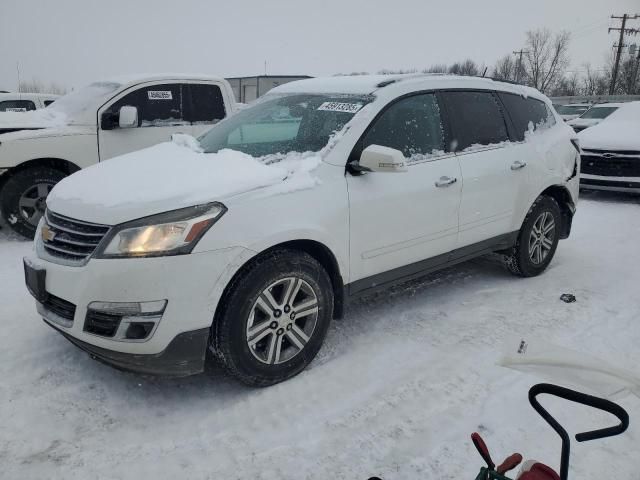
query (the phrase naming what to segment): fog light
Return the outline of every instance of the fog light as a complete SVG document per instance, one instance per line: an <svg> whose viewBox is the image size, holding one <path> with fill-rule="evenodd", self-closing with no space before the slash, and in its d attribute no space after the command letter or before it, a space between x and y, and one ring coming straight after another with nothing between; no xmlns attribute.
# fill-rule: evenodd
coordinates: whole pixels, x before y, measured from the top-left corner
<svg viewBox="0 0 640 480"><path fill-rule="evenodd" d="M85 322L84 331L96 335L109 337L113 340L127 342L145 342L152 336L161 319L167 304L167 299L148 302L92 302L88 306ZM108 318L108 325L104 324Z"/></svg>
<svg viewBox="0 0 640 480"><path fill-rule="evenodd" d="M131 322L128 327L125 333L125 338L128 339L139 340L147 338L154 328L156 322Z"/></svg>

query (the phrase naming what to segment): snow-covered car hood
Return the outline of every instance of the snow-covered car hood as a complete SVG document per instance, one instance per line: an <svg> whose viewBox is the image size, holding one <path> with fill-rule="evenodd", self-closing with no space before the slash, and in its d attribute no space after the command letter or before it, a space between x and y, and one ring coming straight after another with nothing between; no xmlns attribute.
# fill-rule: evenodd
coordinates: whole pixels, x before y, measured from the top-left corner
<svg viewBox="0 0 640 480"><path fill-rule="evenodd" d="M603 121L601 120L603 119L594 119L596 118L590 119L576 118L576 119L568 121L567 124L573 127L575 126L578 127L583 127L585 128L593 126Z"/></svg>
<svg viewBox="0 0 640 480"><path fill-rule="evenodd" d="M0 112L0 131L9 129L13 130L26 129L34 129L53 128L65 126L69 123L65 114L54 109L47 108L32 111L22 112Z"/></svg>
<svg viewBox="0 0 640 480"><path fill-rule="evenodd" d="M640 119L637 121L625 121L627 120L614 121L610 118L592 127L586 129L578 133L578 137L580 141L581 148L586 149L619 150L631 150L640 151Z"/></svg>
<svg viewBox="0 0 640 480"><path fill-rule="evenodd" d="M231 196L270 186L274 194L312 187L317 183L312 171L322 162L318 154L289 154L276 161L271 157L269 163L234 150L223 150L217 153L201 153L192 145L167 142L142 150L111 159L80 171L61 181L52 191L47 199L47 207L54 212L71 218L109 225L113 225L159 213L214 201L223 201Z"/></svg>

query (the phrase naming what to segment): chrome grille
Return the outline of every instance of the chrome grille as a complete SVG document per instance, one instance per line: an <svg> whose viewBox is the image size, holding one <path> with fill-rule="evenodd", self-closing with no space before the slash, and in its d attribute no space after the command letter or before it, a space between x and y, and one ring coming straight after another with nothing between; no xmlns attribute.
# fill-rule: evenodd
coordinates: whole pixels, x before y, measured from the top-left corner
<svg viewBox="0 0 640 480"><path fill-rule="evenodd" d="M52 256L74 262L81 262L89 257L110 229L109 226L81 221L72 219L59 215L47 210L45 217L45 221L41 233L43 246L47 253Z"/></svg>

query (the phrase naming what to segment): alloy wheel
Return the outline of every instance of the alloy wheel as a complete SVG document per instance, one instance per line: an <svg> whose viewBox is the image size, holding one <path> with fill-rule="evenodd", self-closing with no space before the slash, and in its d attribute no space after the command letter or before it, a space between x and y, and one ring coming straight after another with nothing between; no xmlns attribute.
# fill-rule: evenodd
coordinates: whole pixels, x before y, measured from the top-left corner
<svg viewBox="0 0 640 480"><path fill-rule="evenodd" d="M271 284L260 294L251 309L247 323L246 334L247 345L255 358L265 364L279 364L290 360L301 352L309 341L316 327L318 316L318 298L312 287L303 279L296 277L287 277Z"/></svg>
<svg viewBox="0 0 640 480"><path fill-rule="evenodd" d="M24 191L20 198L18 203L20 215L31 225L37 226L46 208L46 199L55 184L46 182L42 182L33 185Z"/></svg>
<svg viewBox="0 0 640 480"><path fill-rule="evenodd" d="M553 247L555 236L555 221L553 216L550 212L546 211L539 215L533 224L530 234L529 239L528 251L531 262L537 266L544 262Z"/></svg>

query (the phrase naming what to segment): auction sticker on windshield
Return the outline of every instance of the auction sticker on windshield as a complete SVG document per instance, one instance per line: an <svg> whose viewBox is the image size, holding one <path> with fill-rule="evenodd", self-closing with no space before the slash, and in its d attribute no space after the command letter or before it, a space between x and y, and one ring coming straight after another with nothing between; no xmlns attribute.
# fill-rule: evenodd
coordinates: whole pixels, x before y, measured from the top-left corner
<svg viewBox="0 0 640 480"><path fill-rule="evenodd" d="M148 91L148 99L151 100L172 100L172 92L170 91Z"/></svg>
<svg viewBox="0 0 640 480"><path fill-rule="evenodd" d="M317 110L333 111L340 112L355 113L362 108L362 104L356 103L327 102L324 102L319 106Z"/></svg>

